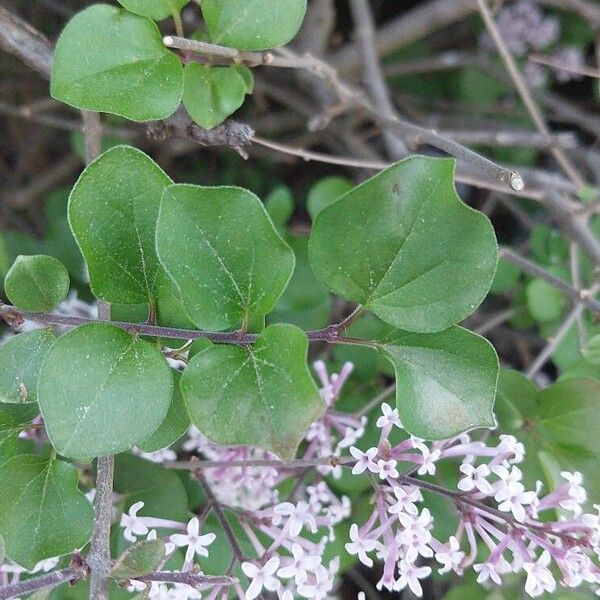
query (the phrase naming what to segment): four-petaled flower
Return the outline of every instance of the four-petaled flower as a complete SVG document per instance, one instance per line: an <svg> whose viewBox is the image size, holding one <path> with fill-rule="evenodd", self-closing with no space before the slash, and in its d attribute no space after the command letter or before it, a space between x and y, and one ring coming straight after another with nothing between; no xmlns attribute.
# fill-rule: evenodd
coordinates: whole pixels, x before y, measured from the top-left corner
<svg viewBox="0 0 600 600"><path fill-rule="evenodd" d="M360 474L367 470L373 473L379 472L379 468L377 464L374 460L378 453L378 449L374 447L370 448L365 452L363 452L359 449L353 446L349 448L349 450L352 456L357 459L357 461L352 470L352 475Z"/></svg>
<svg viewBox="0 0 600 600"><path fill-rule="evenodd" d="M400 428L402 427L400 420L398 411L396 408L392 409L387 403L382 403L381 408L382 412L382 416L379 417L376 423L377 428L382 428L394 425Z"/></svg>
<svg viewBox="0 0 600 600"><path fill-rule="evenodd" d="M419 580L423 578L428 577L431 572L431 568L427 566L423 566L419 567L412 562L404 559L399 562L399 577L394 586L394 591L402 591L407 585L416 597L422 597L423 593L422 587Z"/></svg>
<svg viewBox="0 0 600 600"><path fill-rule="evenodd" d="M284 517L289 517L287 524L291 536L297 537L305 524L309 525L311 532L316 534L317 530L317 524L314 516L308 503L304 501L300 501L295 505L289 502L284 502L277 505L274 509L275 514Z"/></svg>
<svg viewBox="0 0 600 600"><path fill-rule="evenodd" d="M351 542L344 545L348 553L352 555L357 554L360 561L368 567L373 567L373 560L366 554L377 548L378 544L376 540L361 536L356 523L352 523L349 533Z"/></svg>
<svg viewBox="0 0 600 600"><path fill-rule="evenodd" d="M131 505L128 513L123 513L121 518L120 525L125 528L124 534L124 538L130 542L136 542L136 536L146 535L149 530L148 528L137 514L140 509L144 507L144 502L140 501Z"/></svg>
<svg viewBox="0 0 600 600"><path fill-rule="evenodd" d="M208 557L208 551L206 547L212 543L216 538L216 534L210 533L203 535L199 535L199 531L200 527L198 518L194 517L188 522L187 529L187 534L175 534L170 536L170 539L176 546L181 547L187 546L185 561L190 564L196 555Z"/></svg>
<svg viewBox="0 0 600 600"><path fill-rule="evenodd" d="M435 553L435 559L444 566L437 571L442 574L453 571L460 575L462 574L461 562L465 556L464 552L460 550L459 542L455 536L451 536L448 543L443 548L443 549Z"/></svg>
<svg viewBox="0 0 600 600"><path fill-rule="evenodd" d="M388 478L396 479L399 475L397 468L397 461L393 459L387 460L380 459L377 464L380 479L384 480Z"/></svg>
<svg viewBox="0 0 600 600"><path fill-rule="evenodd" d="M243 562L241 566L243 573L252 581L246 591L246 600L252 600L258 596L262 591L263 587L269 591L276 591L281 585L275 574L279 567L280 561L278 556L273 556L262 566L260 567L253 563L249 562Z"/></svg>
<svg viewBox="0 0 600 600"><path fill-rule="evenodd" d="M321 557L316 555L307 555L304 549L300 545L296 543L292 545L292 553L293 557L285 566L280 568L277 573L278 577L289 579L293 577L297 586L307 580L307 571L313 571L321 562Z"/></svg>
<svg viewBox="0 0 600 600"><path fill-rule="evenodd" d="M493 494L493 488L486 478L492 473L487 465L483 464L476 467L469 463L463 463L458 469L465 475L458 483L457 487L461 490L467 492L473 491L475 488L485 495L489 495Z"/></svg>
<svg viewBox="0 0 600 600"><path fill-rule="evenodd" d="M544 591L553 592L556 587L556 583L554 577L548 567L550 563L551 559L549 552L544 550L536 562L527 562L523 563L523 568L527 573L527 577L525 585L525 590L530 596L535 597L544 593Z"/></svg>

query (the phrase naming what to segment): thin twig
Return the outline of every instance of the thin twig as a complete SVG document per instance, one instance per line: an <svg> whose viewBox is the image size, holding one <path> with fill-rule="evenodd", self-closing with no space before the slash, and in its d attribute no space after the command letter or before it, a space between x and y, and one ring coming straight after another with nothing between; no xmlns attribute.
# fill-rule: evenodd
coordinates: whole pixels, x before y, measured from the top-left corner
<svg viewBox="0 0 600 600"><path fill-rule="evenodd" d="M135 577L135 581L150 582L154 581L161 582L186 584L196 588L210 586L230 586L235 584L238 580L232 577L224 576L211 576L189 572L165 572L160 571L149 573L145 575Z"/></svg>
<svg viewBox="0 0 600 600"><path fill-rule="evenodd" d="M224 513L221 505L215 496L211 488L202 472L202 468L198 468L199 460L192 460L192 470L194 470L194 475L202 488L208 501L211 505L213 510L223 529L230 545L234 557L237 562L241 564L244 560L244 556L241 548L225 514Z"/></svg>
<svg viewBox="0 0 600 600"><path fill-rule="evenodd" d="M600 302L593 297L594 293L590 290L578 290L563 280L531 261L521 256L509 248L502 248L500 252L500 257L505 260L515 265L527 273L542 280L564 293L570 299L588 309L595 314L600 314Z"/></svg>
<svg viewBox="0 0 600 600"><path fill-rule="evenodd" d="M388 386L381 392L370 401L366 404L353 415L354 417L359 418L366 415L372 411L373 409L377 407L388 398L394 394L396 388L396 384L394 383Z"/></svg>
<svg viewBox="0 0 600 600"><path fill-rule="evenodd" d="M480 11L487 29L495 44L497 49L519 95L539 132L545 135L552 135L535 100L528 87L515 61L507 47L495 22L486 0L477 0ZM578 171L561 149L554 147L549 150L571 180L580 187L585 186L585 181L581 176Z"/></svg>
<svg viewBox="0 0 600 600"><path fill-rule="evenodd" d="M53 588L65 583L74 583L86 577L87 573L85 566L81 565L76 566L74 565L61 570L54 571L41 576L12 584L0 589L0 600L6 600L28 594L46 588Z"/></svg>
<svg viewBox="0 0 600 600"><path fill-rule="evenodd" d="M370 7L366 0L350 0L350 5L355 25L354 30L357 44L359 48L363 64L363 77L373 103L378 112L385 118L394 119L396 114L375 47L375 27ZM401 157L407 153L407 148L404 142L398 137L383 129L382 133L388 153L394 159Z"/></svg>

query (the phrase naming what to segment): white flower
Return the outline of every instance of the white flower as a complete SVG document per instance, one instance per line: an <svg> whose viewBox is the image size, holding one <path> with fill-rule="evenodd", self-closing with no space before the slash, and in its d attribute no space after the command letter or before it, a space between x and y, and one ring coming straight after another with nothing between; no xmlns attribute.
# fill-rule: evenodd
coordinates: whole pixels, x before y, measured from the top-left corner
<svg viewBox="0 0 600 600"><path fill-rule="evenodd" d="M140 501L131 505L128 513L123 513L121 518L120 525L126 529L123 534L125 539L131 542L136 542L136 536L146 535L149 530L142 520L142 518L137 516L137 512L144 506L144 502Z"/></svg>
<svg viewBox="0 0 600 600"><path fill-rule="evenodd" d="M291 536L295 537L299 535L302 529L305 524L309 525L311 532L316 534L317 530L316 520L308 503L304 501L300 501L295 505L289 502L283 502L274 507L274 512L276 515L289 517L288 522L289 532Z"/></svg>
<svg viewBox="0 0 600 600"><path fill-rule="evenodd" d="M587 494L585 488L582 487L583 477L580 472L572 472L562 471L560 476L570 484L568 488L568 498L559 502L559 505L566 510L572 511L577 516L583 512L581 506L587 499Z"/></svg>
<svg viewBox="0 0 600 600"><path fill-rule="evenodd" d="M495 494L494 498L498 503L499 510L506 512L511 512L517 521L522 522L525 520L526 513L523 505L530 504L534 502L536 494L532 491L526 493L524 487L520 482L522 474L519 468L514 466L509 470L505 467L501 465L492 467L492 471L501 479L494 486Z"/></svg>
<svg viewBox="0 0 600 600"><path fill-rule="evenodd" d="M425 474L434 475L436 470L435 462L441 458L441 451L438 449L431 451L427 445L420 441L417 441L414 446L417 449L421 451L423 457L423 461L417 472L420 476Z"/></svg>
<svg viewBox="0 0 600 600"><path fill-rule="evenodd" d="M360 535L357 524L353 523L350 528L349 536L350 535L351 542L345 544L346 551L352 555L358 555L359 561L369 567L373 567L373 560L366 554L376 549L378 544L376 540L367 538Z"/></svg>
<svg viewBox="0 0 600 600"><path fill-rule="evenodd" d="M199 521L197 517L193 517L188 523L187 528L187 534L175 534L170 536L170 539L176 546L181 547L187 546L185 561L189 563L192 562L196 554L207 557L209 553L206 547L212 543L216 538L215 533L210 533L203 535L199 535Z"/></svg>
<svg viewBox="0 0 600 600"><path fill-rule="evenodd" d="M544 593L544 591L553 592L556 587L556 583L550 570L547 568L550 563L551 559L549 552L544 550L536 562L527 562L523 564L523 568L527 573L527 577L525 585L525 590L530 596L535 597Z"/></svg>
<svg viewBox="0 0 600 600"><path fill-rule="evenodd" d="M460 549L459 542L455 536L450 536L448 544L445 545L443 550L435 553L435 559L444 566L440 569L437 571L442 574L453 571L460 575L462 574L461 562L465 555Z"/></svg>
<svg viewBox="0 0 600 600"><path fill-rule="evenodd" d="M423 593L422 587L419 580L428 576L431 572L431 568L427 566L419 567L412 562L402 559L399 563L399 577L394 586L394 590L399 591L403 590L407 585L413 593L418 597L422 597Z"/></svg>
<svg viewBox="0 0 600 600"><path fill-rule="evenodd" d="M418 509L415 503L423 499L418 488L409 488L405 486L395 486L393 489L397 502L388 508L388 512L391 514L396 514L400 517L403 514L407 514L416 517L418 514Z"/></svg>
<svg viewBox="0 0 600 600"><path fill-rule="evenodd" d="M494 563L486 562L487 563L474 564L473 569L479 574L477 578L477 583L483 583L489 579L495 583L499 585L501 584L501 579L498 571Z"/></svg>
<svg viewBox="0 0 600 600"><path fill-rule="evenodd" d="M377 464L380 479L384 480L388 478L396 479L399 475L397 468L396 470L397 461L393 459L387 460L380 459Z"/></svg>
<svg viewBox="0 0 600 600"><path fill-rule="evenodd" d="M350 453L357 461L352 470L353 475L364 473L363 472L368 469L371 473L376 473L380 470L373 459L377 456L378 449L374 447L370 448L365 452L363 452L359 449L353 446L349 448Z"/></svg>
<svg viewBox="0 0 600 600"><path fill-rule="evenodd" d="M465 476L459 482L457 486L461 491L469 492L475 489L475 488L485 495L489 495L493 494L493 489L491 485L486 479L491 473L487 465L483 464L475 468L472 464L466 463L462 463L459 469Z"/></svg>
<svg viewBox="0 0 600 600"><path fill-rule="evenodd" d="M417 553L424 557L429 557L433 556L433 551L429 545L431 538L432 518L428 508L424 508L420 515L416 518L407 517L404 521L401 518L401 522L404 527L397 534L397 541L408 549L413 551L416 557Z"/></svg>
<svg viewBox="0 0 600 600"><path fill-rule="evenodd" d="M331 572L323 566L319 565L310 581L308 580L298 586L298 593L303 597L315 600L322 600L328 597L328 595L333 586L334 578Z"/></svg>
<svg viewBox="0 0 600 600"><path fill-rule="evenodd" d="M515 438L513 435L502 434L499 436L500 442L497 447L497 451L499 455L506 455L504 454L512 455L512 458L507 462L514 463L522 463L525 453L524 445Z"/></svg>
<svg viewBox="0 0 600 600"><path fill-rule="evenodd" d="M313 571L321 562L321 557L316 555L312 556L306 554L303 548L298 544L292 544L292 551L293 557L287 565L278 570L277 575L279 577L288 579L294 577L297 586L307 580L307 571Z"/></svg>
<svg viewBox="0 0 600 600"><path fill-rule="evenodd" d="M382 416L379 417L376 423L376 427L383 428L387 426L395 425L400 428L402 427L400 420L398 411L396 408L392 409L386 402L381 405L382 412Z"/></svg>
<svg viewBox="0 0 600 600"><path fill-rule="evenodd" d="M274 576L279 567L280 562L279 557L273 556L261 567L249 562L245 562L241 564L242 572L252 581L246 591L246 600L252 600L258 596L264 588L270 591L276 591L281 585L278 579Z"/></svg>

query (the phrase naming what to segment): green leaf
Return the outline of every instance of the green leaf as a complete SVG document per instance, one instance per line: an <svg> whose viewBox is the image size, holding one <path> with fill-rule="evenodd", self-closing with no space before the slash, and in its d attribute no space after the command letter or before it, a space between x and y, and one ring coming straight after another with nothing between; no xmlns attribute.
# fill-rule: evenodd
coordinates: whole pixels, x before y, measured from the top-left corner
<svg viewBox="0 0 600 600"><path fill-rule="evenodd" d="M8 404L0 405L0 466L8 460L20 453L18 434L24 430L31 426L31 422L39 413L38 405L32 404L20 405Z"/></svg>
<svg viewBox="0 0 600 600"><path fill-rule="evenodd" d="M595 365L600 365L600 334L598 334L593 336L581 350L581 352L585 359L591 363Z"/></svg>
<svg viewBox="0 0 600 600"><path fill-rule="evenodd" d="M144 507L141 511L141 515L184 521L188 521L188 501L185 489L181 481L174 472L166 469L160 465L130 454L121 454L116 457L115 462L114 490L126 496L126 509L137 501L144 501Z"/></svg>
<svg viewBox="0 0 600 600"><path fill-rule="evenodd" d="M262 0L200 0L203 15L213 42L246 50L262 50L280 46L290 41L297 33L302 23L306 9L306 0L271 0L267 3Z"/></svg>
<svg viewBox="0 0 600 600"><path fill-rule="evenodd" d="M351 190L353 186L351 181L345 177L337 176L329 176L320 180L313 185L310 190L307 199L307 209L313 221L321 211L328 206L336 201L342 196Z"/></svg>
<svg viewBox="0 0 600 600"><path fill-rule="evenodd" d="M180 376L178 372L173 372L175 382L172 400L165 418L158 429L138 446L144 452L150 453L165 448L169 446L178 440L185 434L188 429L190 424L189 419L181 394L179 383Z"/></svg>
<svg viewBox="0 0 600 600"><path fill-rule="evenodd" d="M385 321L401 329L428 333L442 330L460 321L473 312L487 294L493 279L497 261L497 246L492 226L486 216L470 208L461 202L453 186L454 160L422 157L412 157L393 165L354 189L322 211L315 220L309 246L309 257L315 274L335 293L364 305Z"/></svg>
<svg viewBox="0 0 600 600"><path fill-rule="evenodd" d="M264 202L266 210L274 224L281 229L284 228L294 212L294 199L290 189L286 186L280 185L271 191Z"/></svg>
<svg viewBox="0 0 600 600"><path fill-rule="evenodd" d="M194 121L203 128L208 129L220 124L243 104L246 92L246 83L242 76L234 69L230 67L209 66L198 63L192 62L186 65L184 71L184 81L183 104Z"/></svg>
<svg viewBox="0 0 600 600"><path fill-rule="evenodd" d="M498 359L492 345L480 336L459 327L454 327L435 334L419 334L400 331L393 332L382 345L381 349L394 366L396 378L396 397L398 410L404 427L413 435L426 439L446 439L476 427L494 427L495 423L492 410L495 398L498 373Z"/></svg>
<svg viewBox="0 0 600 600"><path fill-rule="evenodd" d="M157 224L156 241L159 260L174 282L187 312L192 321L198 328L210 330L238 327L252 319L266 315L272 310L288 283L294 268L294 254L276 231L261 202L254 194L240 188L228 187L213 188L188 185L172 185L164 191Z"/></svg>
<svg viewBox="0 0 600 600"><path fill-rule="evenodd" d="M109 577L118 580L122 580L133 579L137 576L144 575L153 571L157 570L160 564L165 557L165 543L160 539L144 540L136 542L123 553L115 562L110 570Z"/></svg>
<svg viewBox="0 0 600 600"><path fill-rule="evenodd" d="M331 297L328 290L324 284L315 278L308 260L308 240L303 237L288 235L286 240L296 255L296 262L294 272L289 284L282 296L280 297L274 310L269 316L269 323L283 322L292 324L306 330L323 328L328 324L331 312Z"/></svg>
<svg viewBox="0 0 600 600"><path fill-rule="evenodd" d="M192 423L214 442L226 445L251 445L267 449L286 461L292 458L308 426L323 413L324 406L306 363L308 340L301 330L291 325L269 325L252 346L245 347L214 345L195 355L189 363L181 379L182 392Z"/></svg>
<svg viewBox="0 0 600 600"><path fill-rule="evenodd" d="M567 304L566 300L562 292L548 283L540 279L534 279L527 285L526 294L528 310L537 321L543 322L554 321L560 318L563 311Z"/></svg>
<svg viewBox="0 0 600 600"><path fill-rule="evenodd" d="M597 438L600 427L600 414L597 408L600 395L600 381L590 379L576 378L561 380L540 391L522 375L514 372L503 372L500 381L498 403L500 424L504 431L512 433L524 443L528 456L538 458L537 464L529 479L530 485L545 472L548 459L557 462L561 469L582 471L591 498L595 498L600 492L600 454L598 450ZM513 417L506 418L512 413Z"/></svg>
<svg viewBox="0 0 600 600"><path fill-rule="evenodd" d="M6 295L13 305L25 311L40 312L52 310L65 299L69 291L70 283L69 275L65 267L56 259L50 256L40 255L27 256L19 255L7 273L4 284Z"/></svg>
<svg viewBox="0 0 600 600"><path fill-rule="evenodd" d="M60 36L55 49L51 82L51 94L54 98L77 108L116 114L135 121L147 121L165 118L174 112L180 103L183 91L183 70L179 58L164 47L157 25L149 19L132 14L122 9L104 4L96 4L78 13L70 20Z"/></svg>
<svg viewBox="0 0 600 600"><path fill-rule="evenodd" d="M246 94L252 94L254 90L254 76L251 69L245 65L239 64L241 65L232 65L231 67L241 76L245 83Z"/></svg>
<svg viewBox="0 0 600 600"><path fill-rule="evenodd" d="M189 3L189 0L117 0L121 5L129 11L135 14L155 20L162 20L173 15L175 13L179 13L185 5Z"/></svg>
<svg viewBox="0 0 600 600"><path fill-rule="evenodd" d="M62 456L81 459L119 453L148 438L161 424L171 403L172 391L171 371L163 355L155 346L116 327L101 323L90 323L72 330L60 337L46 356L39 377L38 400L51 443Z"/></svg>
<svg viewBox="0 0 600 600"><path fill-rule="evenodd" d="M163 191L172 181L144 152L128 146L119 146L108 150L86 168L72 190L68 207L69 222L89 269L91 289L96 296L108 302L119 304L133 304L147 302L156 296L157 280L160 269L155 248L156 221Z"/></svg>
<svg viewBox="0 0 600 600"><path fill-rule="evenodd" d="M87 543L91 535L93 512L91 504L77 487L78 475L74 466L52 458L30 455L21 455L13 458L0 467L0 480L3 484L0 488L0 534L4 537L7 554L13 561L30 570L39 561L52 557L67 554Z"/></svg>
<svg viewBox="0 0 600 600"><path fill-rule="evenodd" d="M12 403L35 402L37 398L37 390L38 378L42 362L47 353L56 340L56 336L50 328L21 333L11 338L0 347L0 402Z"/></svg>

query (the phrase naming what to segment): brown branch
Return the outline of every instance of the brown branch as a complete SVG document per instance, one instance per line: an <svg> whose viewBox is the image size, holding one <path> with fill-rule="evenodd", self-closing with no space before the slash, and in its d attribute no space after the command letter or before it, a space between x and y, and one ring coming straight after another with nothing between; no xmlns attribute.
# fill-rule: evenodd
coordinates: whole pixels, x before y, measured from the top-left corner
<svg viewBox="0 0 600 600"><path fill-rule="evenodd" d="M562 292L570 299L579 304L587 308L596 315L600 314L600 301L596 300L590 290L578 290L550 272L529 260L521 256L509 248L502 248L500 252L500 257L508 262L515 265L528 274L541 279Z"/></svg>
<svg viewBox="0 0 600 600"><path fill-rule="evenodd" d="M65 583L69 583L73 584L87 576L87 568L79 560L79 564L74 564L64 569L51 572L41 576L12 584L0 589L0 600L6 600L28 594L44 588L53 588Z"/></svg>
<svg viewBox="0 0 600 600"><path fill-rule="evenodd" d="M43 35L19 17L4 7L0 5L0 47L10 54L14 55L31 67L43 77L50 80L53 56L52 45Z"/></svg>
<svg viewBox="0 0 600 600"><path fill-rule="evenodd" d="M538 131L547 136L552 135L537 104L530 91L520 70L506 45L490 11L486 0L477 0L481 15L488 31L519 95ZM552 155L571 180L580 187L584 186L585 182L575 167L561 149L555 147L550 149Z"/></svg>
<svg viewBox="0 0 600 600"><path fill-rule="evenodd" d="M237 584L238 580L232 577L224 576L211 576L200 574L196 574L192 572L152 572L145 575L135 577L135 581L148 582L156 581L160 582L186 584L195 588L202 586L229 586Z"/></svg>
<svg viewBox="0 0 600 600"><path fill-rule="evenodd" d="M375 26L369 5L366 0L350 0L350 5L355 25L354 30L357 44L359 48L363 66L363 78L375 108L385 119L396 119L396 114L375 47ZM398 137L383 129L382 134L389 154L393 160L407 154L407 148L404 142Z"/></svg>

